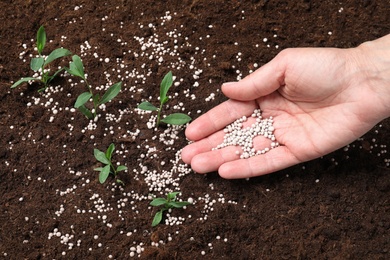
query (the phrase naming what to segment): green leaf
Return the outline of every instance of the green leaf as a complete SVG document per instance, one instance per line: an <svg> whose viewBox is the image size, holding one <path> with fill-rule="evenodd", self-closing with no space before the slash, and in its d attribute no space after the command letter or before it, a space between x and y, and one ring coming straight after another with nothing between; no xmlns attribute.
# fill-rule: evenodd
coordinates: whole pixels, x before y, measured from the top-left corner
<svg viewBox="0 0 390 260"><path fill-rule="evenodd" d="M157 212L154 217L152 223L152 227L154 227L158 225L162 220L163 211L161 210Z"/></svg>
<svg viewBox="0 0 390 260"><path fill-rule="evenodd" d="M68 50L63 48L59 48L54 50L53 50L48 56L45 61L43 65L45 66L55 60L62 57L66 56L71 55L71 52Z"/></svg>
<svg viewBox="0 0 390 260"><path fill-rule="evenodd" d="M181 192L171 192L167 194L167 200L170 201L175 200L177 195L178 194Z"/></svg>
<svg viewBox="0 0 390 260"><path fill-rule="evenodd" d="M30 63L30 67L33 71L37 71L42 68L42 67L44 63L44 58L40 57L36 57L38 58L32 58Z"/></svg>
<svg viewBox="0 0 390 260"><path fill-rule="evenodd" d="M90 110L86 107L83 105L81 105L81 106L77 108L77 109L89 119L92 119L94 116Z"/></svg>
<svg viewBox="0 0 390 260"><path fill-rule="evenodd" d="M103 169L103 167L97 167L99 168L94 168L94 171L102 171Z"/></svg>
<svg viewBox="0 0 390 260"><path fill-rule="evenodd" d="M50 76L48 81L46 82L48 83L56 77L59 73L65 69L66 68L62 68L58 70L51 76Z"/></svg>
<svg viewBox="0 0 390 260"><path fill-rule="evenodd" d="M46 42L46 34L45 30L43 26L42 26L38 29L37 34L36 42L37 48L39 54L40 56L45 46Z"/></svg>
<svg viewBox="0 0 390 260"><path fill-rule="evenodd" d="M181 202L172 201L168 203L168 207L181 208L187 205L192 204L188 202L183 202L185 201Z"/></svg>
<svg viewBox="0 0 390 260"><path fill-rule="evenodd" d="M160 100L161 104L164 104L168 102L169 98L166 96L161 102Z"/></svg>
<svg viewBox="0 0 390 260"><path fill-rule="evenodd" d="M105 156L109 161L111 161L113 150L114 152L115 147L113 143L112 142L106 151Z"/></svg>
<svg viewBox="0 0 390 260"><path fill-rule="evenodd" d="M105 153L104 153L101 151L97 149L94 149L94 155L96 159L97 160L102 163L107 165L110 166L110 162L106 157Z"/></svg>
<svg viewBox="0 0 390 260"><path fill-rule="evenodd" d="M116 182L119 184L124 186L125 184L122 180L118 179L116 179Z"/></svg>
<svg viewBox="0 0 390 260"><path fill-rule="evenodd" d="M128 169L126 166L120 165L117 167L117 172L123 171Z"/></svg>
<svg viewBox="0 0 390 260"><path fill-rule="evenodd" d="M99 181L101 184L105 182L109 175L110 171L110 165L106 165L102 170L99 175Z"/></svg>
<svg viewBox="0 0 390 260"><path fill-rule="evenodd" d="M23 77L12 85L11 88L14 88L25 82L34 81L38 80L37 78L31 77Z"/></svg>
<svg viewBox="0 0 390 260"><path fill-rule="evenodd" d="M100 103L99 102L100 97L98 93L96 94L92 97L93 102L96 106Z"/></svg>
<svg viewBox="0 0 390 260"><path fill-rule="evenodd" d="M169 115L163 119L161 121L167 124L176 125L183 125L191 121L191 117L188 116L188 115L181 113L174 113L170 115Z"/></svg>
<svg viewBox="0 0 390 260"><path fill-rule="evenodd" d="M111 100L116 97L119 93L121 89L122 82L117 82L119 83L116 83L109 88L102 97L99 103L99 105L103 104Z"/></svg>
<svg viewBox="0 0 390 260"><path fill-rule="evenodd" d="M85 77L83 64L81 58L77 55L73 55L72 58L72 62L70 63L70 67L67 69L68 73L74 76L77 76L85 80Z"/></svg>
<svg viewBox="0 0 390 260"><path fill-rule="evenodd" d="M170 70L164 77L160 85L160 102L163 104L167 102L167 93L169 89L172 86L173 82L173 78L172 73Z"/></svg>
<svg viewBox="0 0 390 260"><path fill-rule="evenodd" d="M48 73L43 74L42 80L40 81L44 82L45 86L46 87L39 90L37 91L39 92L45 90L47 86L59 73L65 69L66 68L62 68L58 70L54 73L54 74L50 76Z"/></svg>
<svg viewBox="0 0 390 260"><path fill-rule="evenodd" d="M91 97L93 95L89 92L85 92L81 94L80 94L77 99L74 105L75 108L78 108L85 104Z"/></svg>
<svg viewBox="0 0 390 260"><path fill-rule="evenodd" d="M154 105L149 102L145 101L147 102L143 102L137 107L140 109L148 111L154 111L158 110L158 108L154 106Z"/></svg>
<svg viewBox="0 0 390 260"><path fill-rule="evenodd" d="M152 206L160 206L166 204L168 201L166 199L162 198L156 198L154 199L150 202L151 207Z"/></svg>
<svg viewBox="0 0 390 260"><path fill-rule="evenodd" d="M46 87L44 87L37 90L38 93L42 92L46 90Z"/></svg>

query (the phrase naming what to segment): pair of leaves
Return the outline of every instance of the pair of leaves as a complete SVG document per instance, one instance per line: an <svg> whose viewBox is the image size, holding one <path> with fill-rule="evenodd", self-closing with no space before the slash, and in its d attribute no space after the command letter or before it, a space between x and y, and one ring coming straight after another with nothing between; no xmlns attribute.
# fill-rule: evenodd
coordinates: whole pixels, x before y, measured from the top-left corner
<svg viewBox="0 0 390 260"><path fill-rule="evenodd" d="M189 202L185 202L179 201L181 202L175 201L169 201L163 198L156 198L149 204L152 206L159 206L163 205L168 208L166 209L173 208L181 208L185 206L190 204Z"/></svg>
<svg viewBox="0 0 390 260"><path fill-rule="evenodd" d="M82 78L84 81L85 79L84 67L81 58L77 55L73 55L72 57L72 61L69 68L67 68L67 72L72 75Z"/></svg>
<svg viewBox="0 0 390 260"><path fill-rule="evenodd" d="M56 59L66 56L71 55L71 52L66 49L57 49L53 51L52 51L46 60L42 57L32 58L30 65L30 67L33 71L37 71L40 69L42 69L48 64ZM11 88L15 88L21 84L26 82L35 81L40 81L40 79L32 77L23 77L17 81L13 84L12 84ZM59 70L58 70L51 76L48 78L52 79L56 77L58 73L59 73L63 70L61 69ZM49 82L44 82L47 83Z"/></svg>
<svg viewBox="0 0 390 260"><path fill-rule="evenodd" d="M33 71L37 71L40 69L42 69L50 63L59 58L60 58L71 55L71 52L68 50L64 48L59 48L54 50L53 50L46 59L42 57L40 57L32 58L30 65L30 67Z"/></svg>
<svg viewBox="0 0 390 260"><path fill-rule="evenodd" d="M111 86L100 99L98 94L94 96L94 103L98 106L102 104L104 104L116 97L119 93L121 89L121 86L122 82L118 82ZM77 99L75 103L75 108L78 108L83 105L93 96L92 93L88 92L83 92L85 93L80 94Z"/></svg>
<svg viewBox="0 0 390 260"><path fill-rule="evenodd" d="M115 149L113 142L108 148L105 153L101 151L98 149L94 149L94 155L96 159L97 160L105 165L106 166L97 168L93 169L96 171L100 171L99 177L99 181L100 183L104 183L107 179L109 175L111 172L116 176L117 172L123 171L127 169L127 167L122 165L120 165L115 169L111 161L113 152ZM120 182L122 181L118 180L116 181Z"/></svg>
<svg viewBox="0 0 390 260"><path fill-rule="evenodd" d="M93 98L93 102L95 106L96 107L102 104L106 103L116 97L119 93L121 89L121 86L122 82L118 82L111 86L100 99L99 94L96 94L94 97L93 94L89 92L85 92L79 95L74 105L74 107L80 110L86 117L90 119L94 117L94 116L90 110L85 106L85 104L91 97Z"/></svg>
<svg viewBox="0 0 390 260"><path fill-rule="evenodd" d="M168 210L172 208L181 208L190 204L192 203L185 201L176 201L176 197L179 192L172 192L167 194L167 198L157 198L153 199L150 203L151 206L163 206L163 208L156 212L152 222L152 227L156 226L160 223L161 223L164 211Z"/></svg>
<svg viewBox="0 0 390 260"><path fill-rule="evenodd" d="M168 92L173 83L173 78L172 73L170 70L164 77L160 85L160 108L158 108L149 102L148 101L144 102L143 102L137 107L140 109L148 111L158 111L158 120L160 117L161 111L164 104L168 102L169 99L167 95ZM191 117L185 114L181 113L174 113L167 116L161 120L160 121L171 125L183 125L191 121ZM157 123L158 124L160 124L159 119Z"/></svg>
<svg viewBox="0 0 390 260"><path fill-rule="evenodd" d="M85 105L92 97L95 108L101 105L106 103L116 97L119 93L121 89L122 82L118 82L111 86L100 99L99 94L93 95L89 85L88 86L89 92L85 92L79 95L74 105L74 107L78 109L86 116L90 119L94 117L92 113ZM82 79L86 82L84 67L81 58L77 55L72 55L72 61L70 64L69 68L66 69L68 73L74 76L80 77Z"/></svg>
<svg viewBox="0 0 390 260"><path fill-rule="evenodd" d="M172 73L170 70L164 77L160 85L160 102L161 106L166 103L169 99L167 95L168 90L169 90L173 83L173 78ZM137 107L140 109L150 111L158 111L159 109L155 106L149 102L143 102Z"/></svg>
<svg viewBox="0 0 390 260"><path fill-rule="evenodd" d="M46 34L45 30L42 25L38 30L36 40L37 49L39 57L32 58L30 64L30 68L34 71L38 71L41 69L43 70L48 64L55 60L72 54L69 50L63 48L59 48L52 51L46 58L42 57L42 53L46 44ZM33 77L23 77L12 85L11 88L15 88L23 83L33 81L42 81L45 85L53 79L63 69L60 69L51 76L47 77L46 75L47 79L40 79Z"/></svg>
<svg viewBox="0 0 390 260"><path fill-rule="evenodd" d="M181 113L174 113L167 116L161 120L159 121L172 125L183 125L191 121L191 117L188 116L188 115ZM143 102L137 107L140 109L148 111L158 111L159 109L149 102L145 101L147 102Z"/></svg>
<svg viewBox="0 0 390 260"><path fill-rule="evenodd" d="M37 37L36 41L37 49L39 56L39 57L34 58L31 60L30 67L32 70L37 71L42 68L43 68L56 59L71 55L70 51L64 48L59 48L52 51L46 58L46 59L42 57L42 53L46 44L46 34L45 30L43 26L42 26L38 29L37 33Z"/></svg>
<svg viewBox="0 0 390 260"><path fill-rule="evenodd" d="M115 150L115 146L112 142L109 147L107 149L105 153L97 149L94 149L94 155L96 159L100 162L104 164L111 164L112 155L114 150Z"/></svg>

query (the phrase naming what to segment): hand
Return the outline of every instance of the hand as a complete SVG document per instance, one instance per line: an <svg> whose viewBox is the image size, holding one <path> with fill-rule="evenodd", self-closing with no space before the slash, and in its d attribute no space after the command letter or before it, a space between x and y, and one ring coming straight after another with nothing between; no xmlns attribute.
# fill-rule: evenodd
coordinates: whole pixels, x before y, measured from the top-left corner
<svg viewBox="0 0 390 260"><path fill-rule="evenodd" d="M185 147L182 152L183 162L190 164L194 171L201 173L216 171L224 178L247 178L270 173L306 161L322 156L350 143L371 129L376 123L389 116L390 60L389 46L390 36L372 42L366 43L356 48L350 49L322 48L305 48L287 49L278 54L273 60L239 82L223 84L222 91L230 99L207 112L188 126L186 130L187 138L195 142ZM241 159L235 153L238 147L228 147L217 150L211 150L223 141L223 128L240 117L250 115L255 108L261 108L264 118L272 116L274 120L274 134L280 146L271 150L267 153L246 159ZM384 53L389 56L383 58ZM259 141L255 146L260 146Z"/></svg>

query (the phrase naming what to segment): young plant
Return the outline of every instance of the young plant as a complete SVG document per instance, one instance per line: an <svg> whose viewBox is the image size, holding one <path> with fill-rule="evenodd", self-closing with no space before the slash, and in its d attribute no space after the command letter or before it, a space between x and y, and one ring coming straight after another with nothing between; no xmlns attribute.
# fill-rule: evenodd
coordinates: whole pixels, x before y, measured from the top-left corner
<svg viewBox="0 0 390 260"><path fill-rule="evenodd" d="M38 30L36 38L36 42L38 54L38 57L32 58L30 64L30 68L35 72L40 74L40 76L32 77L23 77L12 85L11 88L14 88L22 84L22 83L34 81L39 81L44 84L44 88L40 89L39 92L47 88L49 84L64 68L57 70L54 74L50 74L50 70L46 68L50 63L56 60L65 56L71 55L71 53L68 49L60 48L53 50L46 58L42 53L46 44L46 34L45 30L42 25Z"/></svg>
<svg viewBox="0 0 390 260"><path fill-rule="evenodd" d="M140 109L148 111L157 111L157 123L156 121L157 128L160 124L160 122L163 122L167 124L176 125L183 125L189 122L192 118L187 115L182 113L174 113L169 115L162 119L161 118L161 114L163 107L163 105L167 103L169 99L167 95L168 90L169 90L173 83L173 80L172 73L170 70L164 77L160 85L160 104L159 108L158 108L149 102L148 101L144 102L143 102L137 107Z"/></svg>
<svg viewBox="0 0 390 260"><path fill-rule="evenodd" d="M105 182L111 172L113 174L116 180L116 182L120 184L124 184L121 180L117 178L117 174L118 172L126 170L127 166L119 165L116 169L111 160L113 152L115 148L114 144L112 142L105 153L97 149L94 149L94 155L97 160L106 165L103 167L95 168L94 170L100 172L99 177L99 181L102 185Z"/></svg>
<svg viewBox="0 0 390 260"><path fill-rule="evenodd" d="M116 97L119 93L121 89L122 82L115 83L106 91L102 97L99 96L99 94L94 94L91 87L88 82L85 75L84 70L84 66L81 59L78 55L73 55L70 64L69 68L66 68L67 72L72 75L81 78L85 83L88 89L88 92L85 92L79 95L74 105L75 109L76 108L89 119L95 118L97 114L97 110L99 106L111 100ZM93 107L92 111L86 107L86 103L92 98Z"/></svg>
<svg viewBox="0 0 390 260"><path fill-rule="evenodd" d="M163 206L155 215L152 223L152 227L156 226L161 222L163 217L163 213L168 210L174 208L181 208L192 203L185 201L176 201L176 197L179 192L170 192L172 193L168 193L166 198L155 198L151 201L150 205L156 207Z"/></svg>

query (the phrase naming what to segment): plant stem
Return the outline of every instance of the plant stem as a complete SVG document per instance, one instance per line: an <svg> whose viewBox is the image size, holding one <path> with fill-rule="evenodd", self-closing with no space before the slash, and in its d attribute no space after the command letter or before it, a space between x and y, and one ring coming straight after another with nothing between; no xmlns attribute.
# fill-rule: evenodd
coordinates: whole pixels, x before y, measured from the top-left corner
<svg viewBox="0 0 390 260"><path fill-rule="evenodd" d="M42 68L42 80L44 84L44 86L45 90L48 86L49 81L49 77L48 72L43 72L44 70L43 66Z"/></svg>
<svg viewBox="0 0 390 260"><path fill-rule="evenodd" d="M92 90L91 86L89 85L85 77L83 77L83 81L84 80L86 84L88 89L92 96L94 111L93 112L93 118L95 118L97 114L97 104L96 104L94 96ZM111 165L112 167L112 164Z"/></svg>
<svg viewBox="0 0 390 260"><path fill-rule="evenodd" d="M156 126L158 127L160 123L161 113L162 107L163 105L161 101L160 103L160 107L158 111L157 119Z"/></svg>
<svg viewBox="0 0 390 260"><path fill-rule="evenodd" d="M113 171L113 172L116 179L117 172L114 166L110 160L110 166Z"/></svg>
<svg viewBox="0 0 390 260"><path fill-rule="evenodd" d="M42 72L41 78L41 82L45 83L44 84L44 88L45 90L48 86L48 77L49 72L44 72L44 62L41 67L41 74ZM39 52L39 57L44 59L44 58Z"/></svg>
<svg viewBox="0 0 390 260"><path fill-rule="evenodd" d="M93 107L94 105L93 117L94 119L97 115L97 105L94 100L94 97L93 100Z"/></svg>

